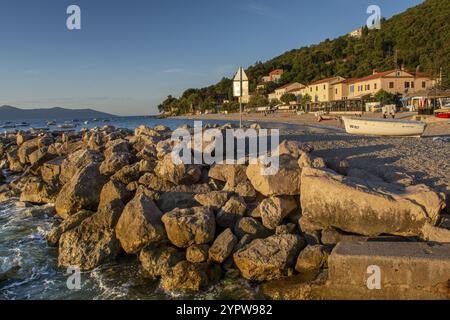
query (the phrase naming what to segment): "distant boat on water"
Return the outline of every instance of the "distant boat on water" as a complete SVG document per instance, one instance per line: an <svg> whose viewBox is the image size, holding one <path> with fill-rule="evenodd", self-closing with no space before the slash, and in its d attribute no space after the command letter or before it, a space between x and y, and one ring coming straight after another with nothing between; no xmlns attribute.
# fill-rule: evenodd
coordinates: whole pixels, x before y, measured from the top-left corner
<svg viewBox="0 0 450 320"><path fill-rule="evenodd" d="M77 127L77 124L70 122L66 122L60 125L58 125L58 128L65 129L72 129Z"/></svg>
<svg viewBox="0 0 450 320"><path fill-rule="evenodd" d="M52 120L48 121L47 121L46 125L47 123L47 126L52 126L56 125L56 122Z"/></svg>
<svg viewBox="0 0 450 320"><path fill-rule="evenodd" d="M346 133L360 135L406 137L419 137L423 135L427 125L423 122L406 120L376 119L361 118L347 117L343 117L342 119L345 125Z"/></svg>

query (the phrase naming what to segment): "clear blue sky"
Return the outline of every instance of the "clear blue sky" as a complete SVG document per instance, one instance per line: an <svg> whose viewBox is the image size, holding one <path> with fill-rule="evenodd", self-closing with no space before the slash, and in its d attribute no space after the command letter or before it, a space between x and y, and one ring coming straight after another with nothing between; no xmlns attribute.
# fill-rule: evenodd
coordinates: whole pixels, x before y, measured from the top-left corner
<svg viewBox="0 0 450 320"><path fill-rule="evenodd" d="M239 65L248 66L259 60L264 61L291 49L337 37L365 24L368 17L366 10L370 4L380 5L383 17L390 17L422 2L421 0L327 0L164 0L0 0L0 105L7 104L24 108L60 106L74 108L89 107L121 115L139 115L155 113L157 105L169 94L180 95L186 88L206 86L215 83L224 76L230 77ZM72 4L80 5L82 12L82 31L69 31L66 27L66 8Z"/></svg>

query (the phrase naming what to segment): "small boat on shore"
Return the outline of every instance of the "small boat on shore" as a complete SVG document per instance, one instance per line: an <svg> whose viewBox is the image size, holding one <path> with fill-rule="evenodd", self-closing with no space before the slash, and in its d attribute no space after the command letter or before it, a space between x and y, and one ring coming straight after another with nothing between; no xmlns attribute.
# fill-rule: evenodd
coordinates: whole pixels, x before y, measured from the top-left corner
<svg viewBox="0 0 450 320"><path fill-rule="evenodd" d="M435 111L435 117L443 119L450 119L450 107L446 107L436 110Z"/></svg>
<svg viewBox="0 0 450 320"><path fill-rule="evenodd" d="M382 136L411 137L419 137L423 135L427 125L423 122L407 120L380 119L358 118L353 118L343 117L342 119L345 125L346 133L359 135Z"/></svg>

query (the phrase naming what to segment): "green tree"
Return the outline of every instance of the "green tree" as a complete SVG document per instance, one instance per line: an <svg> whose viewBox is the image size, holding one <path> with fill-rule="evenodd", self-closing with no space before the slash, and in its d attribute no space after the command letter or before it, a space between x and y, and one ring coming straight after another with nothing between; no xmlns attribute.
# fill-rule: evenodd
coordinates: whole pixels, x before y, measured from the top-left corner
<svg viewBox="0 0 450 320"><path fill-rule="evenodd" d="M274 107L280 104L280 101L277 99L272 99L270 102L270 107Z"/></svg>
<svg viewBox="0 0 450 320"><path fill-rule="evenodd" d="M381 105L385 105L392 104L398 105L400 101L400 99L398 95L391 93L388 92L384 90L380 90L374 96L376 100L380 102Z"/></svg>
<svg viewBox="0 0 450 320"><path fill-rule="evenodd" d="M269 103L266 97L262 95L258 94L254 94L249 100L247 107L252 108L263 107L268 106Z"/></svg>
<svg viewBox="0 0 450 320"><path fill-rule="evenodd" d="M280 99L284 104L288 104L297 100L297 98L295 94L291 93L284 93Z"/></svg>
<svg viewBox="0 0 450 320"><path fill-rule="evenodd" d="M311 103L312 99L312 97L308 94L304 94L306 95L303 95L300 101L300 105L302 106L302 109L306 110L306 108L307 104Z"/></svg>

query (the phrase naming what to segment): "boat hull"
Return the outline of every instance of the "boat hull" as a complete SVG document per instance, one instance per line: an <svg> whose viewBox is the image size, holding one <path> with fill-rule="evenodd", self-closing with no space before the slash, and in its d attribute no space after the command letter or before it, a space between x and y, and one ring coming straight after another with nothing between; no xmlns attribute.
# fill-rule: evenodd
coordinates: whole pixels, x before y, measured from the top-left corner
<svg viewBox="0 0 450 320"><path fill-rule="evenodd" d="M421 122L415 121L392 120L376 119L347 118L346 118L343 119L347 133L352 134L359 135L382 136L409 137L417 137L422 136L426 128L426 124Z"/></svg>

